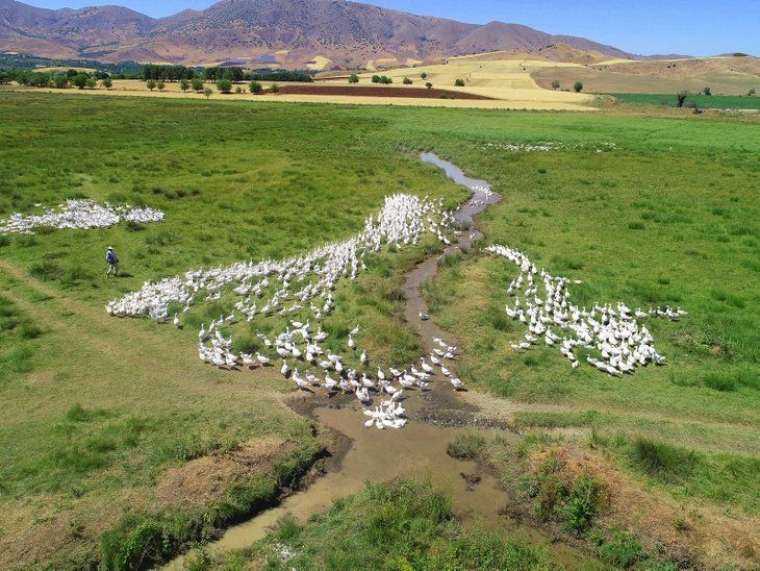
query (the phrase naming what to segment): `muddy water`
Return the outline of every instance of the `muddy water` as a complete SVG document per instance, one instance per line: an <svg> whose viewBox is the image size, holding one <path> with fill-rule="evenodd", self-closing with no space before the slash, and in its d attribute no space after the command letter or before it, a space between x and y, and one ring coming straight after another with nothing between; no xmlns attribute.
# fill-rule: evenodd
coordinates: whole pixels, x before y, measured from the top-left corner
<svg viewBox="0 0 760 571"><path fill-rule="evenodd" d="M468 425L475 422L477 409L459 399L445 378L438 377L431 384L431 390L426 392L408 391L409 397L404 403L411 421L402 431L365 429L360 407L353 398L342 403L307 403L299 394L290 404L297 410L311 410L310 415L323 427L329 428L350 440L350 447L337 465L305 490L288 497L278 506L226 531L222 538L207 547L212 554L245 547L262 538L286 514L305 522L310 515L326 511L335 500L361 491L367 482L385 482L398 478L412 477L430 481L436 489L451 496L456 514L467 524L480 524L518 530L541 544L548 540L541 533L518 525L501 514L508 498L493 475L482 471L474 462L452 459L446 452L447 445ZM443 256L467 248L480 236L474 225L474 216L500 200L500 196L492 192L487 182L470 178L454 165L431 153L422 153L419 159L440 167L453 181L466 187L473 193L471 199L456 211L455 218L463 228L455 243L445 249ZM406 320L418 333L422 347L428 354L432 349L434 336L456 345L456 339L436 326L432 321L419 318L428 311L420 287L436 275L439 256L433 256L420 264L407 274L404 289L407 302L405 313ZM579 559L568 550L562 550L561 559L572 568ZM184 569L184 558L180 557L169 564L166 569ZM518 438L500 430L501 437Z"/></svg>

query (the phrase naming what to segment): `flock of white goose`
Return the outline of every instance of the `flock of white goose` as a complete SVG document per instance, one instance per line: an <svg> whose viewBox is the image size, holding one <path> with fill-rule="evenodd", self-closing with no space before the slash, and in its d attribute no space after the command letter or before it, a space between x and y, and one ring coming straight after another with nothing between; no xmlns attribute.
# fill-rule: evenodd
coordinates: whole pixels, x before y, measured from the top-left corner
<svg viewBox="0 0 760 571"><path fill-rule="evenodd" d="M453 389L460 390L465 386L444 363L455 358L456 348L439 339L435 340L437 346L427 358L402 370L371 366L367 351L358 346L358 326L350 332L343 348L330 350L324 344L328 337L320 322L335 310L335 288L342 279L353 280L366 268L364 258L387 247L393 252L417 243L424 234L431 234L447 245L453 224L452 214L442 208L442 202L403 194L387 197L379 216L367 218L363 230L352 238L318 248L304 255L277 261L248 262L188 272L184 275L144 284L143 288L107 304L106 311L113 316L147 316L158 321L172 320L176 327L182 327L181 315L197 303L212 302L233 295L237 300L231 313L202 326L198 338L198 356L204 361L219 367L232 369L278 366L283 376L301 390L324 390L329 393L342 392L352 394L368 408L378 399L380 404L366 410L368 426L400 428L406 423L404 407L400 404L404 389L427 390L436 372L448 379ZM259 351L251 353L233 351L233 339L222 331L238 321L250 322L276 315L284 318L286 325L279 333L267 335L258 329ZM358 361L359 365L352 368L348 363Z"/></svg>
<svg viewBox="0 0 760 571"><path fill-rule="evenodd" d="M588 150L590 147L584 144L568 145L558 142L544 142L535 144L523 143L487 143L480 148L483 150L501 150L516 153L525 153L548 152L571 149L580 150ZM618 146L614 143L608 143L600 143L594 144L590 149L598 153L616 150Z"/></svg>
<svg viewBox="0 0 760 571"><path fill-rule="evenodd" d="M54 209L48 209L42 214L25 216L19 213L15 213L8 218L0 221L0 233L32 233L35 228L43 227L59 229L82 229L103 228L112 226L122 222L149 223L162 221L165 215L162 211L147 207L132 207L128 205L115 206L109 204L101 205L91 200L69 200Z"/></svg>
<svg viewBox="0 0 760 571"><path fill-rule="evenodd" d="M519 275L507 286L506 295L514 300L504 308L507 316L526 325L526 331L522 340L511 345L513 350L525 351L541 343L551 347L557 347L574 369L581 366L575 351L584 349L588 354L585 360L592 366L609 375L618 377L634 373L636 368L650 364L663 365L666 359L655 350L653 337L647 327L638 322L644 318L657 317L677 321L687 313L682 309L669 307L653 308L645 312L640 309L632 310L622 303L615 305L595 305L589 309L579 307L570 301L571 294L567 287L571 282L568 278L554 276L539 268L522 252L500 245L491 245L485 251L507 259L519 268Z"/></svg>

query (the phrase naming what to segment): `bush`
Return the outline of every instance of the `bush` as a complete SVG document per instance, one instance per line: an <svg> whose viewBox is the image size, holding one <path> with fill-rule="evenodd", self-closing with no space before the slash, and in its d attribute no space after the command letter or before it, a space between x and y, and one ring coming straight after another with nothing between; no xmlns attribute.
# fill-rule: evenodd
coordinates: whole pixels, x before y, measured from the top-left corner
<svg viewBox="0 0 760 571"><path fill-rule="evenodd" d="M249 86L249 90L251 94L260 94L263 90L262 84L255 80L250 82Z"/></svg>
<svg viewBox="0 0 760 571"><path fill-rule="evenodd" d="M681 109L684 105L688 96L688 92L684 90L679 92L678 92L676 96L677 98L677 107Z"/></svg>
<svg viewBox="0 0 760 571"><path fill-rule="evenodd" d="M427 89L431 89L433 86L433 84L429 82L428 81L425 85Z"/></svg>
<svg viewBox="0 0 760 571"><path fill-rule="evenodd" d="M703 90L703 94L706 96L710 96L712 95L710 87L705 87Z"/></svg>
<svg viewBox="0 0 760 571"><path fill-rule="evenodd" d="M102 85L104 88L109 89L112 87L113 83L110 77L106 77L101 81Z"/></svg>
<svg viewBox="0 0 760 571"><path fill-rule="evenodd" d="M601 503L602 489L598 482L588 474L581 474L574 481L567 500L561 511L563 521L567 528L580 534L589 529Z"/></svg>
<svg viewBox="0 0 760 571"><path fill-rule="evenodd" d="M558 80L554 80L551 85L553 90L559 90L561 87L561 85L559 81Z"/></svg>
<svg viewBox="0 0 760 571"><path fill-rule="evenodd" d="M352 73L349 77L348 82L351 84L358 84L359 82L359 78L357 74L356 73Z"/></svg>
<svg viewBox="0 0 760 571"><path fill-rule="evenodd" d="M663 443L650 440L639 436L633 444L632 459L642 469L651 476L669 479L689 476L693 471L699 461L695 452L682 448Z"/></svg>
<svg viewBox="0 0 760 571"><path fill-rule="evenodd" d="M462 459L474 459L478 457L485 446L486 442L483 436L475 432L467 432L462 434L458 434L453 441L450 442L447 447L447 454L453 458Z"/></svg>
<svg viewBox="0 0 760 571"><path fill-rule="evenodd" d="M233 85L231 80L227 79L221 79L216 82L217 89L223 94L230 94Z"/></svg>
<svg viewBox="0 0 760 571"><path fill-rule="evenodd" d="M179 85L180 88L183 93L189 90L190 88L190 83L187 79L184 79L180 80Z"/></svg>
<svg viewBox="0 0 760 571"><path fill-rule="evenodd" d="M56 88L61 89L66 89L69 85L69 80L67 75L61 75L63 74L55 76L53 81Z"/></svg>
<svg viewBox="0 0 760 571"><path fill-rule="evenodd" d="M196 92L202 92L204 89L204 83L203 79L199 78L194 78L191 83L192 89Z"/></svg>
<svg viewBox="0 0 760 571"><path fill-rule="evenodd" d="M80 89L84 89L87 85L88 78L87 74L80 74L75 75L72 81L73 85Z"/></svg>
<svg viewBox="0 0 760 571"><path fill-rule="evenodd" d="M748 91L747 96L750 97L755 96L756 94L756 89L754 88L752 88Z"/></svg>
<svg viewBox="0 0 760 571"><path fill-rule="evenodd" d="M597 550L601 558L611 564L624 569L628 569L638 562L646 558L647 556L642 546L635 536L618 530L613 530L610 538L600 536L596 541L598 546Z"/></svg>
<svg viewBox="0 0 760 571"><path fill-rule="evenodd" d="M86 85L88 89L95 89L97 86L97 80L94 78L88 78L86 82Z"/></svg>
<svg viewBox="0 0 760 571"><path fill-rule="evenodd" d="M426 72L422 72L420 76L423 80L427 79L428 75Z"/></svg>
<svg viewBox="0 0 760 571"><path fill-rule="evenodd" d="M384 75L382 77L381 75L380 82L382 84L392 84L393 82L392 78Z"/></svg>
<svg viewBox="0 0 760 571"><path fill-rule="evenodd" d="M164 80L158 80L157 85L157 89L158 87L159 91L163 91L165 88L165 84Z"/></svg>
<svg viewBox="0 0 760 571"><path fill-rule="evenodd" d="M213 93L213 89L209 87L206 87L203 91L204 96L208 99L209 98L210 98Z"/></svg>
<svg viewBox="0 0 760 571"><path fill-rule="evenodd" d="M583 91L584 87L583 83L580 81L576 81L574 84L573 88L576 93L579 93Z"/></svg>
<svg viewBox="0 0 760 571"><path fill-rule="evenodd" d="M455 86L460 87L464 87L465 85L465 83L463 79L456 79L454 83Z"/></svg>
<svg viewBox="0 0 760 571"><path fill-rule="evenodd" d="M278 84L273 82L269 89L270 93L276 94L280 92L280 88Z"/></svg>
<svg viewBox="0 0 760 571"><path fill-rule="evenodd" d="M413 82L410 78L406 77L404 77L403 80L403 84L406 85L412 85L413 83Z"/></svg>
<svg viewBox="0 0 760 571"><path fill-rule="evenodd" d="M146 81L146 87L151 91L153 91L156 87L156 81L152 79L150 79Z"/></svg>
<svg viewBox="0 0 760 571"><path fill-rule="evenodd" d="M381 83L381 79L379 75L373 75L371 79L371 82L374 83Z"/></svg>

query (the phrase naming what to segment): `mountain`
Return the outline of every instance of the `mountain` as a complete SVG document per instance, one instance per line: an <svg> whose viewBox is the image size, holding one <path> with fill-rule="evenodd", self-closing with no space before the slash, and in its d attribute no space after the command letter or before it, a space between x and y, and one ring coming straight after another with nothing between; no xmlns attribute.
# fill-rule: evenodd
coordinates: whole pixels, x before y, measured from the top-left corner
<svg viewBox="0 0 760 571"><path fill-rule="evenodd" d="M493 22L483 25L469 24L446 19L421 16L343 0L223 0L202 11L187 10L166 18L154 19L123 7L113 6L52 10L33 7L14 0L0 0L0 51L14 51L55 58L83 58L114 62L126 60L191 64L237 63L243 65L269 64L287 67L336 68L369 67L436 60L450 56L509 49L535 49L560 42L575 48L592 50L613 57L633 57L620 50L582 38L551 35L522 25Z"/></svg>

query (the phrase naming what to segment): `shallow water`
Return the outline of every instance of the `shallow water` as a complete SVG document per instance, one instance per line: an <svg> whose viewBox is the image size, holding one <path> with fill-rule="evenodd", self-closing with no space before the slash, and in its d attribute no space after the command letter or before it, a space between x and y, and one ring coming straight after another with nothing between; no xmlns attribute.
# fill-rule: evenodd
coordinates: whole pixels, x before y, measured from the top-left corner
<svg viewBox="0 0 760 571"><path fill-rule="evenodd" d="M409 397L404 403L411 421L401 430L364 429L361 408L355 401L343 408L329 407L315 408L313 415L320 425L333 430L350 439L351 445L337 468L324 475L305 490L289 496L278 506L261 513L247 522L228 529L221 539L207 546L208 552L215 553L247 547L261 538L287 514L303 522L313 515L327 510L335 500L361 491L367 482L382 482L411 477L430 481L436 489L451 496L455 513L467 524L479 524L518 531L537 542L546 543L548 538L538 530L519 525L501 514L507 503L507 496L494 476L480 470L475 462L452 459L446 452L447 446L464 428L431 424L422 420L472 418L475 409L458 398L447 380L439 375L431 384L431 390L426 392L408 391ZM456 166L430 152L419 155L421 160L443 169L449 178L473 192L471 199L455 212L455 219L466 228L458 236L457 242L447 247L443 256L471 246L480 235L474 225L474 216L501 199L486 181L469 178ZM420 287L436 275L439 256L432 256L407 273L404 289L406 299L405 318L419 335L422 348L429 354L434 336L453 344L457 341L451 335L441 330L430 320L420 320L420 313L428 313ZM556 554L568 567L580 567L581 558L570 548L558 548ZM184 557L178 557L164 569L183 569ZM480 477L479 483L470 486L464 476L474 474ZM501 437L517 439L516 435L500 430Z"/></svg>

